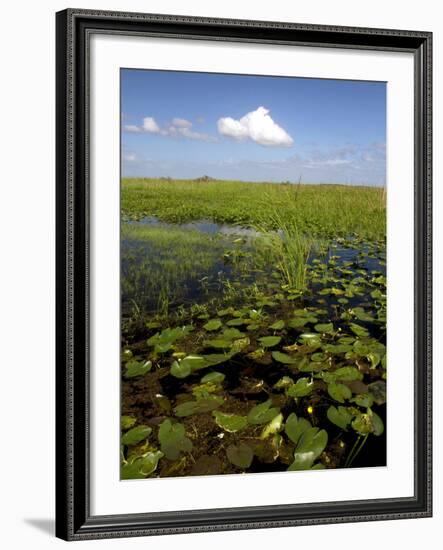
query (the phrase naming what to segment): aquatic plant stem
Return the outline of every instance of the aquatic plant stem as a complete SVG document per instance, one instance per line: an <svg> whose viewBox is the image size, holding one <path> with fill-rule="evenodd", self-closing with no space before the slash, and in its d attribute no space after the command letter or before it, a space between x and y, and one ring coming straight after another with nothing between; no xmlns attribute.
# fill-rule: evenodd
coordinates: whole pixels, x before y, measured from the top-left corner
<svg viewBox="0 0 443 550"><path fill-rule="evenodd" d="M358 455L361 451L366 442L369 435L370 434L367 434L363 437L359 435L356 440L349 454L345 463L345 467L350 467Z"/></svg>

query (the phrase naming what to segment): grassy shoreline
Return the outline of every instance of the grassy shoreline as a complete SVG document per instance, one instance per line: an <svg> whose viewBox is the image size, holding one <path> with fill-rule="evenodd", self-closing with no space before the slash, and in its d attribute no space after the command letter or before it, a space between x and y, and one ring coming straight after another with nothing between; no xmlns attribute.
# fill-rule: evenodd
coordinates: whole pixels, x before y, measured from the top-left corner
<svg viewBox="0 0 443 550"><path fill-rule="evenodd" d="M270 229L278 229L273 222L269 206L278 211L281 218L296 224L301 232L312 236L328 238L356 234L362 238L373 240L384 240L386 235L386 199L384 189L379 188L338 185L320 185L264 183L255 183L221 180L202 181L192 180L170 180L139 178L123 178L121 184L121 204L123 218L136 220L148 216L154 216L163 221L174 223L182 223L200 220L211 220L218 223L236 224L248 227L266 226Z"/></svg>

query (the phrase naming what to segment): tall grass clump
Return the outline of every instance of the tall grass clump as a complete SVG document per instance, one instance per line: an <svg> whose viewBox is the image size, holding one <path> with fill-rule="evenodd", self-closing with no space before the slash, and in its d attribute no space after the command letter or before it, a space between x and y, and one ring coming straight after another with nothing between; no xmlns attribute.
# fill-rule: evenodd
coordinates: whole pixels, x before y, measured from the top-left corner
<svg viewBox="0 0 443 550"><path fill-rule="evenodd" d="M267 210L263 209L266 214L255 226L262 236L258 241L263 243L265 251L269 251L271 260L275 261L275 266L281 275L285 285L290 290L303 291L307 286L307 276L308 260L312 245L312 239L301 231L294 210L293 215L288 215L288 209L284 210L270 201L270 197L266 197ZM284 202L287 206L288 196ZM270 229L270 227L278 228L278 230Z"/></svg>

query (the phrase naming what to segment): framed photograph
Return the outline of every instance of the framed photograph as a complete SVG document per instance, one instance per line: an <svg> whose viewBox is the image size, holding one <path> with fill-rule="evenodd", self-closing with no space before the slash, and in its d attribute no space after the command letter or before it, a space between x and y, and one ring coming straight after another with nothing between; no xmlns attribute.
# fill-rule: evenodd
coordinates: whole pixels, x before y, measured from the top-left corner
<svg viewBox="0 0 443 550"><path fill-rule="evenodd" d="M432 510L431 468L431 33L423 32L70 9L57 14L57 355L56 536L68 540L428 517Z"/></svg>

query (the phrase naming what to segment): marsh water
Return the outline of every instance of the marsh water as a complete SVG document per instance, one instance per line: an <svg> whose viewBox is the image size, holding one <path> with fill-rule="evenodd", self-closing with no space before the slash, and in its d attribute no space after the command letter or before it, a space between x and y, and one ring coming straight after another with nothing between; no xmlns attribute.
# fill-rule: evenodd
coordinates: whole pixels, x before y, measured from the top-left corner
<svg viewBox="0 0 443 550"><path fill-rule="evenodd" d="M122 367L127 372L149 358L149 371L143 376L123 375L123 415L152 430L166 425L176 450L155 464L155 475L166 476L273 471L308 468L294 466L292 454L297 440L285 426L290 442L279 434L283 429L282 418L305 418L314 436L327 432L329 444L318 463L309 462L309 468L382 466L386 464L385 310L386 260L384 243L365 242L353 235L343 238L310 242L306 260L308 287L303 293L284 286L266 240L273 237L254 228L215 223L206 219L182 224L165 223L154 217L145 217L138 221L123 222L121 246L123 358ZM126 457L126 477L134 477L133 464L161 452L145 445L137 449L135 462ZM269 435L259 433L265 423L251 418L251 412L264 406L265 417L276 425L269 428ZM173 430L178 424L183 431L180 448ZM298 392L293 389L301 380L310 390ZM336 378L330 367L343 371L341 377ZM180 421L170 426L171 414ZM237 422L241 429L232 429L231 422ZM177 337L176 330L183 330L184 336Z"/></svg>

